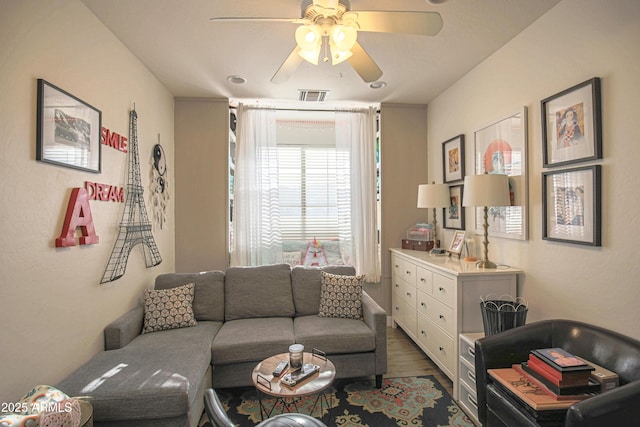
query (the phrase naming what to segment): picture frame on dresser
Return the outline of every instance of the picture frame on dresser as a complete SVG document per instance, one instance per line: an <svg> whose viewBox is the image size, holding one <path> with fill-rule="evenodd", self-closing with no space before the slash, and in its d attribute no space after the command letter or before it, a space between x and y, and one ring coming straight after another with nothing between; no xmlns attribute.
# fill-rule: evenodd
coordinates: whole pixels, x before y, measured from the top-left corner
<svg viewBox="0 0 640 427"><path fill-rule="evenodd" d="M489 207L489 213L492 219L491 226L488 231L491 237L499 237L520 240L528 240L528 177L527 134L527 107L523 106L520 110L509 115L480 129L474 133L474 152L475 174L506 174L509 178L509 188L511 200L511 206ZM483 234L484 215L484 208L475 208L475 234Z"/></svg>
<svg viewBox="0 0 640 427"><path fill-rule="evenodd" d="M101 123L102 115L101 111L62 89L42 79L37 79L37 116L36 139L36 160L38 161L94 173L101 173L101 138L102 130Z"/></svg>
<svg viewBox="0 0 640 427"><path fill-rule="evenodd" d="M462 205L463 191L464 186L461 184L459 185L453 185L449 187L450 197L450 206L447 208L443 208L444 229L464 230L465 225L465 210Z"/></svg>
<svg viewBox="0 0 640 427"><path fill-rule="evenodd" d="M602 159L601 89L600 78L595 77L542 100L541 103L543 147L543 164L544 168L567 165L591 160Z"/></svg>
<svg viewBox="0 0 640 427"><path fill-rule="evenodd" d="M449 247L447 251L451 254L456 254L460 257L464 243L465 230L456 230Z"/></svg>
<svg viewBox="0 0 640 427"><path fill-rule="evenodd" d="M543 239L553 241L594 246L601 246L601 165L593 165L570 169L542 172L543 235Z"/></svg>
<svg viewBox="0 0 640 427"><path fill-rule="evenodd" d="M464 134L460 134L442 143L443 180L443 183L453 182L463 180L465 172L464 141Z"/></svg>

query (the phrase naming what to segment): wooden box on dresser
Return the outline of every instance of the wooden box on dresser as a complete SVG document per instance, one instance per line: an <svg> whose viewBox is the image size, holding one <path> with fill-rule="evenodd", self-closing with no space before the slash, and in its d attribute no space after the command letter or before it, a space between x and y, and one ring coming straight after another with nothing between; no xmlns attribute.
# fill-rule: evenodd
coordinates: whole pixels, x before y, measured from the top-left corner
<svg viewBox="0 0 640 427"><path fill-rule="evenodd" d="M484 330L480 307L481 297L507 295L516 298L518 276L522 271L516 268L502 267L495 269L477 269L475 262L466 262L453 257L432 255L428 252L415 251L402 249L390 249L392 257L392 316L394 326L399 325L407 334L453 382L454 399L460 400L460 380L458 376L459 346L459 334L480 332Z"/></svg>

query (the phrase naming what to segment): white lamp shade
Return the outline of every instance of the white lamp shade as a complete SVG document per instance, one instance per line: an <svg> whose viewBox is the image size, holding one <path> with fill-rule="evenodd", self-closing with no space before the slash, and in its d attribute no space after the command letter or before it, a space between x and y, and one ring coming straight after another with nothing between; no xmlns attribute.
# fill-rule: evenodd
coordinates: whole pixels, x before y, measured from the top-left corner
<svg viewBox="0 0 640 427"><path fill-rule="evenodd" d="M476 175L466 176L464 180L463 206L485 207L492 206L510 206L509 179L507 175L499 174L485 174L483 175Z"/></svg>
<svg viewBox="0 0 640 427"><path fill-rule="evenodd" d="M423 184L419 186L418 191L417 208L442 208L449 207L451 204L449 186L445 184Z"/></svg>
<svg viewBox="0 0 640 427"><path fill-rule="evenodd" d="M295 38L300 49L298 53L303 59L315 65L318 65L318 56L319 56L322 44L322 34L320 28L315 25L301 25L296 29Z"/></svg>

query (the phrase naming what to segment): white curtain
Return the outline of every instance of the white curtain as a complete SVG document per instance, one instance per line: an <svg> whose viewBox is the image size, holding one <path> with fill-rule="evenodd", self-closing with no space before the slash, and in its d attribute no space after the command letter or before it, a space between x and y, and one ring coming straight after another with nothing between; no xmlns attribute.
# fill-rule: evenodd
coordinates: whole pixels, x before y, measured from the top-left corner
<svg viewBox="0 0 640 427"><path fill-rule="evenodd" d="M336 147L339 162L348 162L349 168L338 167L338 208L341 249L345 262L354 265L358 274L364 274L368 282L380 282L380 267L377 238L376 203L376 162L375 158L376 112L375 108L370 108L336 112Z"/></svg>
<svg viewBox="0 0 640 427"><path fill-rule="evenodd" d="M236 163L234 190L233 235L231 261L231 266L246 266L271 264L282 261L282 243L280 225L278 178L278 162L276 132L276 110L250 108L240 103L237 116Z"/></svg>

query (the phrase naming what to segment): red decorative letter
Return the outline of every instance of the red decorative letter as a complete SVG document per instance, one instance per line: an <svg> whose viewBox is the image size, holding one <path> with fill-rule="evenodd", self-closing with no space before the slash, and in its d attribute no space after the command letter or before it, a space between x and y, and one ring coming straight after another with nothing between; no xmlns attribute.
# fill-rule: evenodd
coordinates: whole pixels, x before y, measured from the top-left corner
<svg viewBox="0 0 640 427"><path fill-rule="evenodd" d="M95 232L89 201L89 197L87 191L82 188L73 188L69 202L61 234L55 241L55 247L67 247L76 245L75 231L79 226L82 235L79 239L80 245L93 244L98 244L99 238Z"/></svg>

